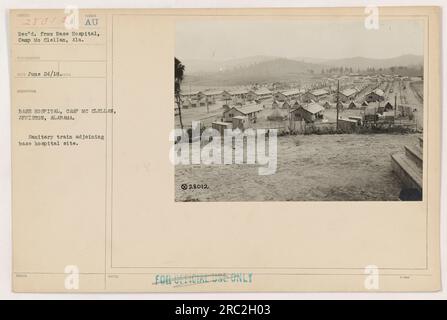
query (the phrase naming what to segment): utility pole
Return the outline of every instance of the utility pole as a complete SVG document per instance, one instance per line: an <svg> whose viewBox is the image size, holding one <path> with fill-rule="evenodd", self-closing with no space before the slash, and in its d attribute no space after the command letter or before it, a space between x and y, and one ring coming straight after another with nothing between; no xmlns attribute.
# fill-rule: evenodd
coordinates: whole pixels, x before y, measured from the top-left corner
<svg viewBox="0 0 447 320"><path fill-rule="evenodd" d="M207 113L209 113L209 105L208 98L206 95L205 99L206 103Z"/></svg>
<svg viewBox="0 0 447 320"><path fill-rule="evenodd" d="M292 119L291 108L291 104L292 103L288 104L288 111L289 127L289 131L293 130L292 129Z"/></svg>
<svg viewBox="0 0 447 320"><path fill-rule="evenodd" d="M397 93L395 93L395 97L394 110L394 117L396 120L397 114Z"/></svg>
<svg viewBox="0 0 447 320"><path fill-rule="evenodd" d="M336 130L338 133L339 125L339 80L337 80L337 88L336 105Z"/></svg>

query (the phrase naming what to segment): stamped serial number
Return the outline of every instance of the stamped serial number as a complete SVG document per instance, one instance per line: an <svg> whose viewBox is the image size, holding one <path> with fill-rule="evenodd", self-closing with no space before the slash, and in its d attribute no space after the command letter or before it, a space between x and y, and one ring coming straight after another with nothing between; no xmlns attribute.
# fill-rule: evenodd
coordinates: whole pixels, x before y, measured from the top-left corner
<svg viewBox="0 0 447 320"><path fill-rule="evenodd" d="M209 189L209 186L206 184L185 184L187 183L181 185L181 187L182 190L196 190L205 189Z"/></svg>

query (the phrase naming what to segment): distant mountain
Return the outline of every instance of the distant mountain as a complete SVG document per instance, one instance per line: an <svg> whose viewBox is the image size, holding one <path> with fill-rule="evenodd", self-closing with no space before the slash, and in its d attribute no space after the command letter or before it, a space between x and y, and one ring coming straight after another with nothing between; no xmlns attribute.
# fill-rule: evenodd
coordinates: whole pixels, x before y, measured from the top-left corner
<svg viewBox="0 0 447 320"><path fill-rule="evenodd" d="M247 65L238 65L219 72L209 73L186 73L185 81L191 83L205 85L205 84L222 85L236 85L250 83L256 83L291 80L290 79L296 80L298 75L305 74L320 73L323 66L317 64L307 63L289 59L280 58L273 59Z"/></svg>
<svg viewBox="0 0 447 320"><path fill-rule="evenodd" d="M260 55L258 56L254 56L242 58L225 60L209 60L187 59L183 59L179 57L182 62L186 67L186 72L190 74L205 73L210 73L227 71L231 70L235 68L240 68L245 67L262 62L277 59L277 57L269 56L264 56Z"/></svg>
<svg viewBox="0 0 447 320"><path fill-rule="evenodd" d="M284 58L277 58L275 59L252 64L242 67L237 67L222 73L229 75L252 73L271 75L277 73L300 73L307 72L310 70L316 70L321 68L321 66L316 64L303 62L298 61Z"/></svg>
<svg viewBox="0 0 447 320"><path fill-rule="evenodd" d="M306 57L294 57L296 58L291 58L294 60L307 63L322 64L324 64L330 60L321 58Z"/></svg>
<svg viewBox="0 0 447 320"><path fill-rule="evenodd" d="M355 57L342 59L338 59L322 61L319 63L332 67L346 67L355 69L359 69L363 70L369 68L389 68L393 66L410 66L423 65L423 56L415 55L401 55L401 56L385 59L377 59L361 57Z"/></svg>
<svg viewBox="0 0 447 320"><path fill-rule="evenodd" d="M395 66L419 66L423 65L423 57L415 55L403 55L398 57L386 59L374 59L362 57L328 60L315 58L298 58L290 59L267 56L257 56L223 61L181 60L185 67L185 82L198 85L240 85L250 83L257 83L296 80L305 74L309 76L320 74L323 69L327 70L332 67L341 67L352 68L355 73L358 69L365 70L372 67L376 69L381 68L385 69Z"/></svg>
<svg viewBox="0 0 447 320"><path fill-rule="evenodd" d="M186 74L199 74L208 73L225 72L252 66L265 62L278 63L273 61L284 60L293 61L308 64L319 65L317 69L325 67L345 67L364 70L370 67L377 68L388 68L394 66L408 66L423 65L423 56L415 55L402 55L397 57L385 59L377 59L361 57L357 57L338 59L327 59L307 57L298 57L289 59L272 56L259 55L244 58L224 60L209 60L187 59L183 59L179 57L182 62L186 67Z"/></svg>

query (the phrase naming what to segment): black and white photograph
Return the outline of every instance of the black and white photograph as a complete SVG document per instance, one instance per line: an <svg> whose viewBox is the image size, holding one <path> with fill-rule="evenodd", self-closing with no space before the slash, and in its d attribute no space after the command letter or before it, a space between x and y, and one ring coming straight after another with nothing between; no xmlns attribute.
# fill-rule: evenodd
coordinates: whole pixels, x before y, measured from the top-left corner
<svg viewBox="0 0 447 320"><path fill-rule="evenodd" d="M445 207L447 145L443 99L447 94L443 44L447 39L445 4L403 1L370 3L358 1L237 1L233 0L135 1L131 4L118 0L111 9L101 0L72 0L67 5L41 4L27 0L3 0L0 18L1 68L0 83L2 146L0 208L0 299L156 299L155 311L167 314L162 319L266 318L301 312L293 300L341 300L446 299ZM290 305L273 302L286 299Z"/></svg>
<svg viewBox="0 0 447 320"><path fill-rule="evenodd" d="M364 19L298 19L253 20L220 19L178 21L176 25L174 66L175 72L174 104L176 137L174 154L183 158L175 162L175 201L201 201L421 201L423 196L424 62L424 23L417 19L383 19L369 26Z"/></svg>

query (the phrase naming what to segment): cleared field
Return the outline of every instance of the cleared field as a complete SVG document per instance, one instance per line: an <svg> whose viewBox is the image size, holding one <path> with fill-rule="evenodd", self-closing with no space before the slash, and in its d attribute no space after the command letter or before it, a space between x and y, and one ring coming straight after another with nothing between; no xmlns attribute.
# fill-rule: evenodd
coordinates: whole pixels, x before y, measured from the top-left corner
<svg viewBox="0 0 447 320"><path fill-rule="evenodd" d="M418 126L418 128L422 129L424 125L423 120L423 103L422 99L418 96L410 81L405 81L403 87L401 91L401 94L405 104L412 106L414 109L414 115L415 115ZM423 95L423 83L421 88L422 92Z"/></svg>
<svg viewBox="0 0 447 320"><path fill-rule="evenodd" d="M422 100L423 98L423 81L417 81L410 84L412 88L415 92L418 97Z"/></svg>
<svg viewBox="0 0 447 320"><path fill-rule="evenodd" d="M175 175L176 201L343 201L359 201L363 200L374 201L391 201L398 200L400 189L400 182L391 170L390 153L402 151L405 144L415 144L418 136L414 134L373 134L369 135L347 134L345 135L327 135L287 136L278 138L278 166L275 174L267 176L258 176L258 165L176 165ZM208 184L208 190L181 190L181 184Z"/></svg>
<svg viewBox="0 0 447 320"><path fill-rule="evenodd" d="M223 102L219 102L218 104L210 104L208 110L206 106L202 106L194 108L182 108L182 119L184 127L191 127L192 121L201 121L205 125L210 125L214 121L219 120L222 116L224 110L222 106ZM180 127L180 121L178 116L175 116L175 127L178 128Z"/></svg>

